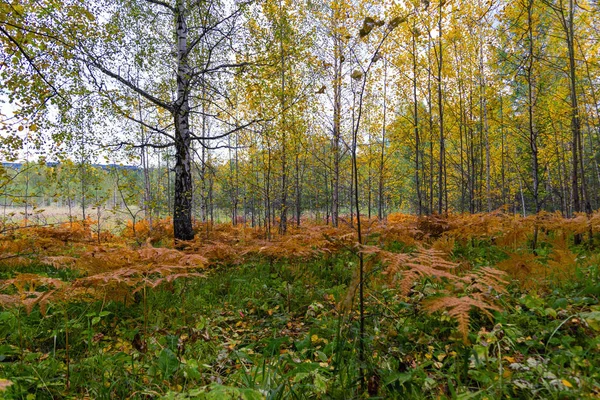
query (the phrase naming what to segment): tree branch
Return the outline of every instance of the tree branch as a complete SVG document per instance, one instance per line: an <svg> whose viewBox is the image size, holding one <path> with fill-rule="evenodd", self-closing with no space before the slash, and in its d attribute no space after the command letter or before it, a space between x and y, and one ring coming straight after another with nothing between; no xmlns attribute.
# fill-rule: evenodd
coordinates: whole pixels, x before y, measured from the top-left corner
<svg viewBox="0 0 600 400"><path fill-rule="evenodd" d="M68 104L70 105L69 101L63 97L50 81L48 81L44 75L34 62L33 58L30 56L17 40L10 35L1 25L0 30L19 50L40 78L51 88L54 93L62 99Z"/></svg>
<svg viewBox="0 0 600 400"><path fill-rule="evenodd" d="M165 136L174 141L175 139L172 135L168 134L165 130L154 127L136 118L126 114L127 113L121 113L125 118L137 123L150 130Z"/></svg>
<svg viewBox="0 0 600 400"><path fill-rule="evenodd" d="M130 142L119 142L121 143L109 144L105 145L105 147L113 147L119 149L125 146L129 146L133 148L144 148L149 147L155 149L164 149L166 148L173 147L175 143L157 144L146 143L144 144L137 144Z"/></svg>
<svg viewBox="0 0 600 400"><path fill-rule="evenodd" d="M192 138L192 140L211 140L220 139L228 136L240 130L247 128L247 127L256 123L264 121L264 119L255 119L243 125L238 126L231 130L222 134L215 136L206 137L204 136L197 136L192 133L191 132Z"/></svg>
<svg viewBox="0 0 600 400"><path fill-rule="evenodd" d="M176 13L176 11L174 7L163 1L157 0L145 0L146 2L162 6L166 8L174 14Z"/></svg>
<svg viewBox="0 0 600 400"><path fill-rule="evenodd" d="M86 64L91 65L99 70L106 75L114 79L132 90L156 105L165 109L170 112L174 112L174 106L171 104L163 101L142 89L137 86L117 73L114 72L105 67L93 58L88 59L76 57L76 59Z"/></svg>

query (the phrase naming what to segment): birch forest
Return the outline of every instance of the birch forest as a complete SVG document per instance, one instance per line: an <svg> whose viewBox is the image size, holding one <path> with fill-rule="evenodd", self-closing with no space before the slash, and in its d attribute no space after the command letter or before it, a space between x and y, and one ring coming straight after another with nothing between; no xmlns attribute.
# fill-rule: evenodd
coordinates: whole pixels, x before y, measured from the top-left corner
<svg viewBox="0 0 600 400"><path fill-rule="evenodd" d="M600 397L600 2L596 0L135 0L0 0L0 399L39 399L579 399Z"/></svg>

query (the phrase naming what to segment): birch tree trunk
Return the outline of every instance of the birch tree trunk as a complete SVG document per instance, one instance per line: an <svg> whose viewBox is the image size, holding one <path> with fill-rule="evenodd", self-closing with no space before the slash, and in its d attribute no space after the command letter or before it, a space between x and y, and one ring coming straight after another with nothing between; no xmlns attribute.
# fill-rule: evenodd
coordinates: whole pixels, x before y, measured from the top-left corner
<svg viewBox="0 0 600 400"><path fill-rule="evenodd" d="M175 189L173 215L174 225L174 236L176 240L192 240L194 236L192 221L192 182L191 159L191 139L189 123L190 108L189 103L190 68L188 62L188 30L185 18L185 8L182 0L177 1L176 15L177 27L176 33L177 37L177 96L173 113L175 128Z"/></svg>

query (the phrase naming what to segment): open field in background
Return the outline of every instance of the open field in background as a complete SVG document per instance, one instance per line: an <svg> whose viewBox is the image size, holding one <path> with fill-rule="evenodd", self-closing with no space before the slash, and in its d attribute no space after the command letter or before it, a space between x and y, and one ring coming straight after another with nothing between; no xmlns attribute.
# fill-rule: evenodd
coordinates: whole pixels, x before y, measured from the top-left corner
<svg viewBox="0 0 600 400"><path fill-rule="evenodd" d="M81 207L77 206L72 207L70 211L68 206L27 207L27 219L25 206L5 206L0 205L0 218L5 225L17 224L22 226L26 218L28 222L27 225L33 226L52 225L60 224L71 221L81 220L83 216ZM127 221L131 219L130 210L138 219L144 217L138 206L130 206L129 211L125 208L110 208L102 206L99 213L97 207L90 207L86 209L86 217L89 217L96 222L100 220L102 230L108 230L114 233L125 226Z"/></svg>
<svg viewBox="0 0 600 400"><path fill-rule="evenodd" d="M77 222L60 226L8 230L0 239L0 389L6 398L264 399L311 398L482 398L565 399L597 398L600 394L600 300L599 214L565 219L554 213L525 218L497 213L423 218L395 213L384 222L363 220L367 243L358 247L354 228L307 224L280 236L243 226L197 224L198 238L174 250L170 220L156 221L151 230L145 221L127 225L118 236L105 231L99 238L90 225ZM365 337L361 346L357 295L359 252L365 258ZM539 230L539 247L532 253L531 236L536 225ZM582 245L573 245L575 234L585 235ZM366 385L360 390L361 374Z"/></svg>

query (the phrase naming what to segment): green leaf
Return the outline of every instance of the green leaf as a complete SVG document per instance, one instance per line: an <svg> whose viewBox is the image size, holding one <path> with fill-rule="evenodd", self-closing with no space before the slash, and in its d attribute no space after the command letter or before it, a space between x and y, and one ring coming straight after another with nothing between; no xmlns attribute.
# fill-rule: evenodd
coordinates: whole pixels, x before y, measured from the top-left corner
<svg viewBox="0 0 600 400"><path fill-rule="evenodd" d="M598 332L600 332L600 311L591 311L593 312L589 312L581 313L581 316L591 328Z"/></svg>
<svg viewBox="0 0 600 400"><path fill-rule="evenodd" d="M158 359L158 365L159 369L163 374L165 379L167 379L175 373L179 367L179 360L174 352L168 348L164 348L161 352Z"/></svg>
<svg viewBox="0 0 600 400"><path fill-rule="evenodd" d="M261 400L265 398L259 391L251 389L239 388L214 384L211 387L211 391L206 395L206 399L216 399L214 400L228 399L257 400Z"/></svg>
<svg viewBox="0 0 600 400"><path fill-rule="evenodd" d="M317 392L321 393L325 393L327 389L327 379L320 374L316 374L314 378L314 385Z"/></svg>
<svg viewBox="0 0 600 400"><path fill-rule="evenodd" d="M546 308L544 311L544 315L546 316L550 316L554 318L558 317L557 316L557 311L552 308Z"/></svg>
<svg viewBox="0 0 600 400"><path fill-rule="evenodd" d="M391 374L385 379L385 385L389 385L395 383L397 383L401 385L405 383L410 381L413 377L412 373L407 373L395 372Z"/></svg>
<svg viewBox="0 0 600 400"><path fill-rule="evenodd" d="M319 359L323 362L328 362L328 358L326 354L320 351L317 351L316 354Z"/></svg>
<svg viewBox="0 0 600 400"><path fill-rule="evenodd" d="M299 351L301 351L307 348L311 345L311 342L310 335L307 335L303 340L294 342L294 344L295 348Z"/></svg>
<svg viewBox="0 0 600 400"><path fill-rule="evenodd" d="M544 305L544 300L538 297L530 295L526 295L521 299L521 303L529 309L535 311L541 311Z"/></svg>

